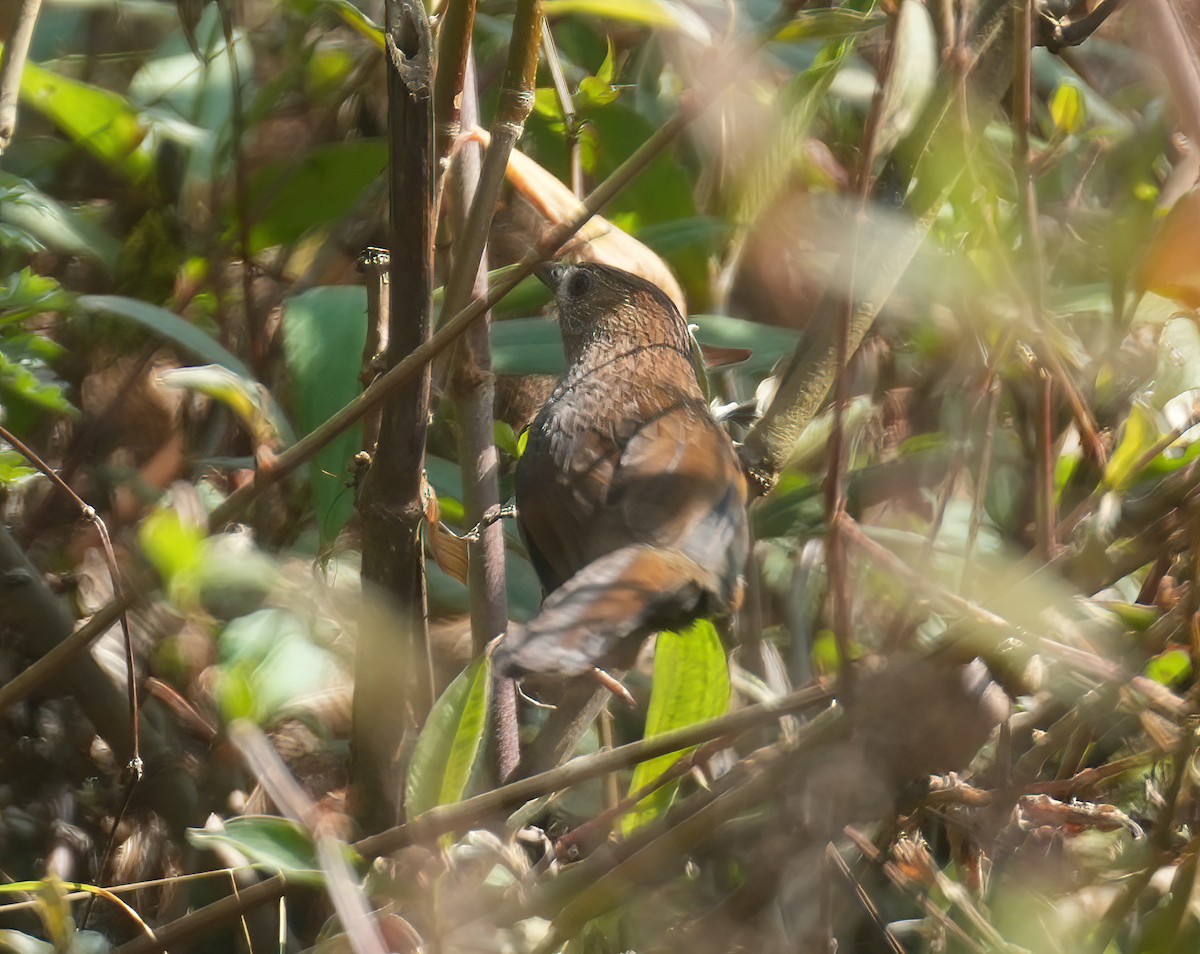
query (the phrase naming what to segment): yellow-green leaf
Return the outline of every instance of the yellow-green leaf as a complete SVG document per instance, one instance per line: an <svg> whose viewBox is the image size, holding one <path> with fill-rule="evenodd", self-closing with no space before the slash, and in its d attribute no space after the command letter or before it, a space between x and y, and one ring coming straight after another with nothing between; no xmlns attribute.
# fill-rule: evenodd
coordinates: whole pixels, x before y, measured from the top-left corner
<svg viewBox="0 0 1200 954"><path fill-rule="evenodd" d="M664 631L659 633L656 644L653 683L645 733L648 738L721 716L728 710L730 687L726 655L715 626L709 620L698 620L679 632ZM640 802L622 821L622 831L626 836L666 812L673 800L678 784L678 779L659 788ZM636 767L629 792L634 794L658 778L688 752L679 751L642 762Z"/></svg>

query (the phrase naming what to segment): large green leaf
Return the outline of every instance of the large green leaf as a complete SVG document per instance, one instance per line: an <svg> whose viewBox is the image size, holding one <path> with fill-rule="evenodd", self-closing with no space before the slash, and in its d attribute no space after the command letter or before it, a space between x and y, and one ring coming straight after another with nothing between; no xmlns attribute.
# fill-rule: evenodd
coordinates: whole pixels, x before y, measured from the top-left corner
<svg viewBox="0 0 1200 954"><path fill-rule="evenodd" d="M561 374L565 369L565 360L560 332L555 321L541 318L517 318L495 323L492 328L493 369L499 374L519 375L532 374Z"/></svg>
<svg viewBox="0 0 1200 954"><path fill-rule="evenodd" d="M77 306L86 313L111 315L131 320L178 346L185 353L206 363L219 365L248 380L253 380L253 374L243 362L201 329L166 309L132 298L108 295L82 295L77 300Z"/></svg>
<svg viewBox="0 0 1200 954"><path fill-rule="evenodd" d="M383 140L360 140L347 143L334 143L317 146L301 160L290 159L268 165L256 174L251 184L251 194L257 198L254 204L254 223L250 235L251 252L259 252L266 248L293 243L311 228L337 221L350 211L361 194L382 172L387 164L387 146Z"/></svg>
<svg viewBox="0 0 1200 954"><path fill-rule="evenodd" d="M715 627L709 620L698 620L679 632L661 631L656 640L653 683L645 733L648 738L721 716L728 710L730 687L725 651ZM669 808L678 787L678 780L661 787L640 802L622 821L622 832L627 835L661 815ZM685 755L684 750L641 762L635 770L630 787L631 795L660 776Z"/></svg>
<svg viewBox="0 0 1200 954"><path fill-rule="evenodd" d="M217 844L230 846L248 858L252 864L282 875L291 882L319 887L323 884L323 878L312 841L299 825L287 819L273 816L240 816L227 820L221 828L215 830L192 828L187 830L187 839L198 848L210 848Z"/></svg>
<svg viewBox="0 0 1200 954"><path fill-rule="evenodd" d="M541 318L518 318L494 323L492 330L493 366L496 373L517 375L530 374L561 374L565 369L565 360L559 330L555 321ZM773 327L723 315L694 315L688 318L688 322L697 326L696 338L703 345L727 348L745 348L752 352L751 357L738 366L740 371L753 375L764 375L782 358L792 353L800 334L792 330Z"/></svg>
<svg viewBox="0 0 1200 954"><path fill-rule="evenodd" d="M359 376L366 333L365 290L354 286L327 286L312 289L285 302L283 318L284 351L291 384L291 408L296 426L302 434L308 434L360 393ZM345 483L350 463L362 445L361 426L355 426L334 439L315 455L308 469L322 541L333 540L352 512L353 499Z"/></svg>
<svg viewBox="0 0 1200 954"><path fill-rule="evenodd" d="M461 799L481 751L489 707L491 676L490 657L485 656L474 662L455 679L436 702L418 738L409 767L405 796L405 808L409 818L415 817L439 805L455 803Z"/></svg>
<svg viewBox="0 0 1200 954"><path fill-rule="evenodd" d="M109 166L120 171L134 181L146 180L152 169L152 154L143 145L147 132L147 127L138 112L122 97L112 92L67 78L33 63L26 63L21 78L20 90L22 101L43 114L75 142Z"/></svg>

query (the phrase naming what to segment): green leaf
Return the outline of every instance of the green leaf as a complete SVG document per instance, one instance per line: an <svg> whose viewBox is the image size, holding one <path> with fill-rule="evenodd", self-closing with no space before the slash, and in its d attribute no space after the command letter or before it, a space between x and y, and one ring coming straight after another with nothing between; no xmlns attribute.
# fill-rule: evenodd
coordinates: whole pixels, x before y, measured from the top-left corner
<svg viewBox="0 0 1200 954"><path fill-rule="evenodd" d="M254 175L249 192L257 197L252 214L254 222L250 235L251 252L259 252L269 247L293 244L312 228L336 222L349 212L365 189L380 175L387 165L387 146L383 140L360 140L355 142L325 144L316 147L298 162L293 158L270 164Z"/></svg>
<svg viewBox="0 0 1200 954"><path fill-rule="evenodd" d="M1166 686L1178 686L1190 678L1192 670L1191 661L1187 650L1177 647L1169 649L1150 659L1147 663L1144 671L1146 676L1156 682Z"/></svg>
<svg viewBox="0 0 1200 954"><path fill-rule="evenodd" d="M1056 131L1065 136L1078 132L1086 123L1086 104L1079 86L1070 82L1059 83L1049 102L1050 115Z"/></svg>
<svg viewBox="0 0 1200 954"><path fill-rule="evenodd" d="M184 353L205 363L221 365L248 381L254 379L250 369L239 359L201 329L166 309L132 298L107 295L82 295L77 300L77 306L86 313L111 315L131 320L176 345Z"/></svg>
<svg viewBox="0 0 1200 954"><path fill-rule="evenodd" d="M1200 387L1200 332L1191 318L1179 317L1166 321L1159 338L1157 367L1151 402L1160 409L1169 401L1186 391Z"/></svg>
<svg viewBox="0 0 1200 954"><path fill-rule="evenodd" d="M0 221L19 228L36 239L42 246L70 255L76 255L99 263L110 273L114 270L120 245L114 238L83 215L38 190L32 183L11 174L0 172Z"/></svg>
<svg viewBox="0 0 1200 954"><path fill-rule="evenodd" d="M434 705L416 743L409 767L405 796L405 808L408 818L414 818L439 805L452 804L461 799L481 751L490 702L491 668L490 657L483 656L466 668L447 688Z"/></svg>
<svg viewBox="0 0 1200 954"><path fill-rule="evenodd" d="M273 608L259 610L233 620L226 626L219 639L220 660L217 671L216 696L226 718L243 717L265 726L316 694L344 686L344 675L337 657L315 642L307 621L286 610Z"/></svg>
<svg viewBox="0 0 1200 954"><path fill-rule="evenodd" d="M0 326L18 321L45 312L66 310L73 300L71 295L62 289L58 282L52 278L36 274L27 266L19 272L12 274L0 288Z"/></svg>
<svg viewBox="0 0 1200 954"><path fill-rule="evenodd" d="M678 31L701 41L709 41L712 32L700 17L682 4L663 0L544 0L542 7L546 17L570 16L588 16L631 23L643 27L655 27Z"/></svg>
<svg viewBox="0 0 1200 954"><path fill-rule="evenodd" d="M864 13L848 9L817 9L803 11L782 28L773 38L780 42L791 42L816 39L829 40L840 40L881 27L886 22L886 18L877 14Z"/></svg>
<svg viewBox="0 0 1200 954"><path fill-rule="evenodd" d="M1088 600L1088 604L1105 610L1113 614L1124 627L1139 632L1144 632L1162 616L1161 612L1157 606L1153 606L1110 600Z"/></svg>
<svg viewBox="0 0 1200 954"><path fill-rule="evenodd" d="M331 286L312 289L285 301L283 317L284 353L291 384L292 415L301 434L310 433L361 392L359 376L366 333L366 296L364 288L352 286ZM346 484L352 459L362 446L361 428L358 424L330 442L310 461L309 476L322 542L332 541L353 512L353 498Z"/></svg>
<svg viewBox="0 0 1200 954"><path fill-rule="evenodd" d="M510 424L504 421L497 420L493 422L494 442L498 448L514 459L518 459L521 453L518 443L518 438Z"/></svg>
<svg viewBox="0 0 1200 954"><path fill-rule="evenodd" d="M543 374L560 375L565 369L565 359L558 323L552 320L537 318L517 318L494 323L492 330L492 346L493 368L495 373L509 375Z"/></svg>
<svg viewBox="0 0 1200 954"><path fill-rule="evenodd" d="M335 10L342 20L356 32L370 41L381 51L385 49L386 45L384 30L373 20L347 0L321 0L325 5Z"/></svg>
<svg viewBox="0 0 1200 954"><path fill-rule="evenodd" d="M143 552L160 575L173 590L183 588L182 592L173 593L172 599L176 602L188 591L195 592L194 582L202 563L205 528L184 518L177 509L170 507L159 507L149 514L138 528L138 539Z"/></svg>
<svg viewBox="0 0 1200 954"><path fill-rule="evenodd" d="M20 92L22 101L45 116L74 141L107 165L118 170L136 183L147 179L152 171L152 154L143 145L148 130L138 112L123 98L115 93L61 76L36 64L27 62L21 75Z"/></svg>
<svg viewBox="0 0 1200 954"><path fill-rule="evenodd" d="M656 640L653 683L645 732L646 739L721 716L727 711L730 697L730 685L725 651L714 625L709 620L697 620L680 632L661 631ZM665 813L673 800L678 784L677 780L659 788L640 802L622 821L621 830L626 836ZM635 769L629 792L634 794L659 777L687 753L680 751L642 762Z"/></svg>
<svg viewBox="0 0 1200 954"><path fill-rule="evenodd" d="M689 316L688 321L697 326L696 339L703 345L717 347L742 348L751 350L752 356L738 368L751 375L760 375L769 372L779 360L791 354L800 339L800 334L793 330L768 326L746 320L720 315L701 314Z"/></svg>
<svg viewBox="0 0 1200 954"><path fill-rule="evenodd" d="M1125 422L1120 442L1106 465L1104 479L1107 486L1114 490L1123 489L1137 474L1133 469L1160 437L1155 412L1140 401L1135 401Z"/></svg>
<svg viewBox="0 0 1200 954"><path fill-rule="evenodd" d="M608 43L606 56L595 76L586 76L580 81L578 94L575 98L575 104L578 110L602 107L616 100L620 91L613 86L615 67L615 52L610 38Z"/></svg>
<svg viewBox="0 0 1200 954"><path fill-rule="evenodd" d="M4 487L29 477L37 473L36 469L29 465L23 456L15 451L7 450L0 450L0 487Z"/></svg>
<svg viewBox="0 0 1200 954"><path fill-rule="evenodd" d="M290 428L285 420L274 414L267 393L262 387L239 376L219 365L201 366L166 370L158 374L158 380L166 387L187 390L203 394L228 407L247 428L257 444L277 445L290 437Z"/></svg>
<svg viewBox="0 0 1200 954"><path fill-rule="evenodd" d="M214 830L191 828L186 833L189 842L199 848L210 848L216 845L225 845L233 848L248 858L252 865L277 873L298 884L320 887L324 881L313 843L299 825L287 819L273 816L240 816L225 821L221 829Z"/></svg>

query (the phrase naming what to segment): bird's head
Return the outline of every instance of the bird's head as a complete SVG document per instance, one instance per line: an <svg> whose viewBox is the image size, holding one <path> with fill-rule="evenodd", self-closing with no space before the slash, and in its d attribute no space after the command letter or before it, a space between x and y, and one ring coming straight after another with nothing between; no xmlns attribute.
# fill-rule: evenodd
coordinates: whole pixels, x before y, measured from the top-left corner
<svg viewBox="0 0 1200 954"><path fill-rule="evenodd" d="M588 262L573 264L553 262L539 268L536 275L553 290L568 360L572 361L592 344L611 345L667 344L685 349L690 348L686 324L667 295L653 284L633 274L611 266Z"/></svg>

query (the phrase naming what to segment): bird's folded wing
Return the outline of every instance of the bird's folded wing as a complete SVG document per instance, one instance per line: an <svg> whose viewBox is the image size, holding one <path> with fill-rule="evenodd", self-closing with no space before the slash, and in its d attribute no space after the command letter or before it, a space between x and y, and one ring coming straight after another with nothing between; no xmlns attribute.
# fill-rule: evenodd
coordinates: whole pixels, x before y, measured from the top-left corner
<svg viewBox="0 0 1200 954"><path fill-rule="evenodd" d="M576 676L605 661L620 642L629 637L643 637L658 629L674 627L703 613L705 600L717 585L711 572L675 549L640 545L621 548L591 563L550 594L539 613L525 627L513 626L497 648L493 659L501 672L512 675L530 672L545 672Z"/></svg>
<svg viewBox="0 0 1200 954"><path fill-rule="evenodd" d="M720 576L734 547L744 551L746 530L745 483L729 438L711 418L704 406L695 401L684 401L646 422L626 445L614 474L607 504L620 518L613 521L613 533L624 534L625 540L675 548Z"/></svg>

